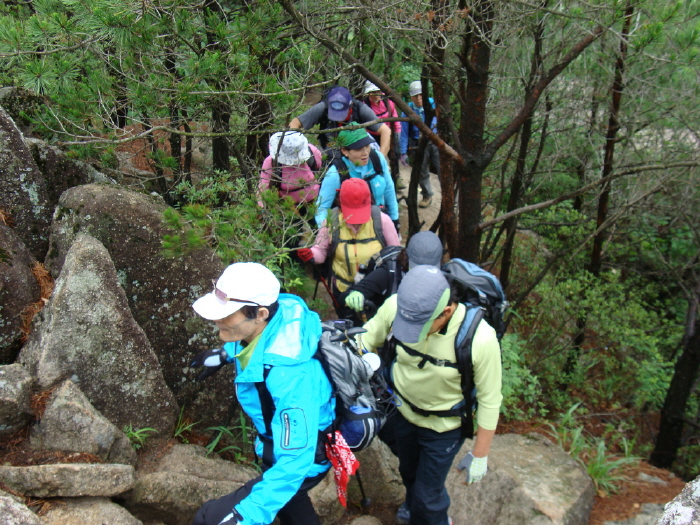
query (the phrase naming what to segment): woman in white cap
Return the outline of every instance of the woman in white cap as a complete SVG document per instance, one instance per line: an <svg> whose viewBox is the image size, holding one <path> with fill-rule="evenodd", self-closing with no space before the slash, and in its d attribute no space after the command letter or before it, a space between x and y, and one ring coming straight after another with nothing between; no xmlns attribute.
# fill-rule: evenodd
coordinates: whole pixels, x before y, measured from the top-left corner
<svg viewBox="0 0 700 525"><path fill-rule="evenodd" d="M270 155L263 161L258 189L261 192L271 187L278 190L280 197L288 196L297 204L304 205L312 202L316 199L320 186L317 175L320 171L322 159L320 150L310 143L303 134L295 131L276 132L270 137L269 146ZM262 208L263 204L260 199L259 204Z"/></svg>
<svg viewBox="0 0 700 525"><path fill-rule="evenodd" d="M229 525L270 524L278 517L281 525L321 525L307 492L323 480L331 465L325 454L325 445L320 436L330 427L335 415L335 404L331 386L319 360L313 358L321 333L321 324L317 314L309 310L303 300L291 294L280 293L280 283L271 271L261 264L250 262L230 264L215 283L213 291L198 299L193 305L194 310L203 318L214 322L224 343L222 349L201 354L191 365L217 368L227 363L234 363L236 371L234 382L238 402L251 419L258 433L256 453L262 462L262 474L229 495L206 502L197 513L191 525Z"/></svg>

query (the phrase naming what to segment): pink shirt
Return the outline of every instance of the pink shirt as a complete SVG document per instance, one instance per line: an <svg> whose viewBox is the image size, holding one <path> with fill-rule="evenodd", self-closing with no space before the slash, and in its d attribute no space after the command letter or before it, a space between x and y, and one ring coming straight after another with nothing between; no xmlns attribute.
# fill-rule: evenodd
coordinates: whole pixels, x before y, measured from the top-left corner
<svg viewBox="0 0 700 525"><path fill-rule="evenodd" d="M316 243L310 248L314 258L314 263L321 264L326 260L331 241L331 236L329 233L329 229L324 222L318 234ZM387 246L400 246L398 233L390 217L382 212L381 217L382 230L387 244ZM362 225L354 225L346 224L345 226L356 231Z"/></svg>
<svg viewBox="0 0 700 525"><path fill-rule="evenodd" d="M383 99L381 99L375 104L369 99L370 103L370 107L378 118L398 117L394 102L390 100L387 101L389 107L388 112ZM400 121L386 123L396 135L400 134L402 129Z"/></svg>
<svg viewBox="0 0 700 525"><path fill-rule="evenodd" d="M305 164L296 166L280 165L281 171L280 196L290 196L294 202L298 204L303 202L312 203L316 198L319 191L320 185L313 171ZM261 169L258 190L259 193L269 188L271 179L276 178L272 164L272 156L268 156L264 161ZM309 147L316 161L316 165L320 168L322 163L321 152L313 145L309 144ZM262 201L258 201L259 206L263 206Z"/></svg>

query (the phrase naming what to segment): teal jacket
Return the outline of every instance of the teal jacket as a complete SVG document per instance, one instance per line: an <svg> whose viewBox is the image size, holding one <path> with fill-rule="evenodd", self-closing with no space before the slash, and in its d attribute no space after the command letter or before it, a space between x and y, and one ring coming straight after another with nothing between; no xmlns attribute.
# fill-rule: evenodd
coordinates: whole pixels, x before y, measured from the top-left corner
<svg viewBox="0 0 700 525"><path fill-rule="evenodd" d="M269 368L266 385L273 399L276 410L271 426L274 456L274 464L263 473L262 481L254 485L251 493L235 507L243 519L242 525L260 525L272 523L279 510L295 495L304 479L323 473L330 467L329 461L319 464L314 462L319 432L329 427L334 418L335 406L330 383L319 361L313 358L322 331L318 314L309 310L303 300L291 294L279 294L279 309L263 331L245 370L241 370L240 364L234 356L242 350L240 343L226 343L224 347L230 361L235 361L237 372L235 381L236 393L241 406L251 419L259 434L264 435L266 431L261 409L259 395L254 383L263 381L264 368ZM262 457L262 442L256 438L256 452Z"/></svg>

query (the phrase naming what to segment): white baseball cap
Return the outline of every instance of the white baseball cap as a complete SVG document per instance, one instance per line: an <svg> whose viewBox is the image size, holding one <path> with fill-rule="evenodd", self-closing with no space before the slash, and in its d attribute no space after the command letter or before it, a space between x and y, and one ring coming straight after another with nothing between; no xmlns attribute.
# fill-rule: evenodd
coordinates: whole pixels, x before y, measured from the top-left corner
<svg viewBox="0 0 700 525"><path fill-rule="evenodd" d="M381 92L380 88L378 88L375 84L368 80L367 80L364 86L364 89L363 94L368 94L374 92Z"/></svg>
<svg viewBox="0 0 700 525"><path fill-rule="evenodd" d="M414 81L409 84L409 94L410 96L414 96L420 94L422 94L422 86L421 81Z"/></svg>
<svg viewBox="0 0 700 525"><path fill-rule="evenodd" d="M267 268L261 264L252 262L233 263L227 267L214 285L214 290L195 301L192 308L203 318L213 321L223 319L231 315L246 305L257 306L268 306L277 301L280 289L280 283L273 273Z"/></svg>

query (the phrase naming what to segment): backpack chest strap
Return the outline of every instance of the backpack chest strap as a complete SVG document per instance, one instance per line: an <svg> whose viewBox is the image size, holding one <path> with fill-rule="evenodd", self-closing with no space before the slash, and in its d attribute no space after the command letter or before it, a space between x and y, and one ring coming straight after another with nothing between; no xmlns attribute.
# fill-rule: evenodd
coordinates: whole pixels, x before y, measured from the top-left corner
<svg viewBox="0 0 700 525"><path fill-rule="evenodd" d="M434 366L443 367L449 367L453 368L458 369L458 364L448 360L442 359L438 359L433 356L420 352L414 349L407 346L400 341L397 340L396 343L409 355L413 357L418 357L422 358L420 363L418 364L418 368L422 369L428 361Z"/></svg>

